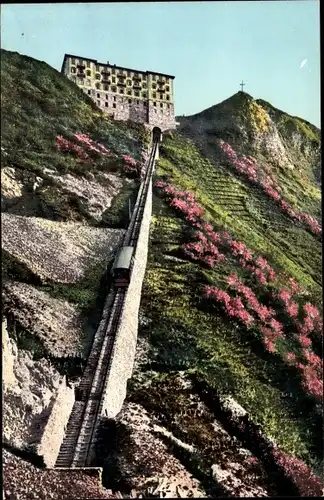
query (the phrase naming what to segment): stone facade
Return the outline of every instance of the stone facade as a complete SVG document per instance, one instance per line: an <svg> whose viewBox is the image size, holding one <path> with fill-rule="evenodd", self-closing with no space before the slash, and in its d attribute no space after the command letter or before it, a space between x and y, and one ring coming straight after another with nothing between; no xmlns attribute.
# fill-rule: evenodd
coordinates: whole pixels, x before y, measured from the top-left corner
<svg viewBox="0 0 324 500"><path fill-rule="evenodd" d="M67 54L65 54L62 66L62 73L79 86L97 105L102 110L117 120L128 120L143 123L152 128L156 126L162 130L175 129L176 125L174 112L173 85L174 76L147 71L141 71L119 67L115 65L99 63L95 60L82 58Z"/></svg>

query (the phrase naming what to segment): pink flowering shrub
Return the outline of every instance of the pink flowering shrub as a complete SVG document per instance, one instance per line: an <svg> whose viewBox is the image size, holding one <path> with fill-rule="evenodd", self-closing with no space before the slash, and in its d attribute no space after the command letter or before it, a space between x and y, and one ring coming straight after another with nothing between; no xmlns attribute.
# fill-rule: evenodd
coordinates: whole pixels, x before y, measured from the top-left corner
<svg viewBox="0 0 324 500"><path fill-rule="evenodd" d="M269 353L273 353L277 352L276 342L285 336L284 325L275 318L275 311L259 302L255 294L248 286L244 285L235 273L233 273L227 277L226 281L230 288L239 294L235 298L231 298L228 293L212 286L206 286L204 290L204 295L210 299L220 303L227 315L240 319L243 324L248 327L253 324L258 329L262 336L261 340L264 346ZM294 366L300 371L302 379L302 384L307 393L313 396L317 399L321 399L323 396L322 370L323 366L322 360L311 350L311 341L306 335L296 334L294 336L298 342L299 348L296 344L296 354L288 351L284 356L288 364ZM285 299L290 300L292 294L287 290L283 290L278 294ZM311 311L316 318L318 312L316 308L307 306L306 309ZM245 304L241 301L244 300Z"/></svg>
<svg viewBox="0 0 324 500"><path fill-rule="evenodd" d="M75 154L81 161L90 161L90 152L95 153L101 157L110 157L117 158L117 156L111 152L102 144L93 140L86 134L79 132L73 135L74 137L81 145L76 144L69 140L61 136L56 136L56 145L59 150ZM148 155L143 150L141 158L141 162L137 162L135 159L128 155L122 155L123 168L123 172L127 174L132 174L138 176L144 174L144 165Z"/></svg>
<svg viewBox="0 0 324 500"><path fill-rule="evenodd" d="M171 207L182 214L189 223L196 227L198 223L199 224L204 213L203 209L199 206L194 195L188 191L179 191L173 186L165 182L160 180L155 183L155 187L161 189L162 193Z"/></svg>
<svg viewBox="0 0 324 500"><path fill-rule="evenodd" d="M296 211L290 206L288 202L281 198L280 192L280 188L271 176L263 173L262 169L259 168L255 161L244 156L239 159L238 157L230 145L222 140L219 140L218 143L221 149L225 154L237 172L248 178L250 182L261 187L264 192L272 199L276 201L281 210L287 214L293 219L302 223L315 234L321 234L322 230L321 226L317 221L317 220L308 214Z"/></svg>
<svg viewBox="0 0 324 500"><path fill-rule="evenodd" d="M77 140L91 151L93 151L103 156L111 156L112 154L106 147L99 143L93 140L86 134L79 132L75 134L74 135L74 136Z"/></svg>
<svg viewBox="0 0 324 500"><path fill-rule="evenodd" d="M56 147L61 151L67 152L68 153L72 153L76 155L79 160L83 161L87 161L90 159L89 155L85 152L83 148L75 144L71 141L67 139L66 139L62 136L57 136L56 139Z"/></svg>
<svg viewBox="0 0 324 500"><path fill-rule="evenodd" d="M224 291L212 286L206 285L204 289L204 293L205 297L213 299L221 304L223 308L229 317L233 317L239 319L246 327L250 327L254 323L254 319L248 312L243 305L242 301L239 297L231 298L228 293Z"/></svg>
<svg viewBox="0 0 324 500"><path fill-rule="evenodd" d="M144 173L144 166L142 162L139 162L135 160L135 159L128 155L124 155L122 156L123 164L123 171L125 174L132 175L138 177L142 177Z"/></svg>
<svg viewBox="0 0 324 500"><path fill-rule="evenodd" d="M298 488L301 497L314 496L323 497L323 484L321 481L302 460L292 457L275 447L273 453L276 462L283 470L285 474Z"/></svg>

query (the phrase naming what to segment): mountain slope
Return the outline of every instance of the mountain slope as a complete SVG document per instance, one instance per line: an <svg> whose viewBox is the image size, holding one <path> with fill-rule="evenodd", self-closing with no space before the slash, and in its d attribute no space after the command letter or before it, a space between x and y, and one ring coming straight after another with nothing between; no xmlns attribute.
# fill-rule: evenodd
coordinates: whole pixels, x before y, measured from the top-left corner
<svg viewBox="0 0 324 500"><path fill-rule="evenodd" d="M318 226L320 210L317 174L319 132L303 121L290 134L285 131L284 113L241 93L193 117L181 118L180 132L165 135L157 165L148 264L142 298L136 364L125 404L116 421L103 420L97 445L98 465L102 465L104 485L131 494L132 488L152 496L318 496L323 486L308 467L318 473L322 462L321 431L322 414L317 376L318 360L322 356L317 309L321 309L321 237ZM77 86L44 63L2 50L2 140L3 311L8 330L3 347L7 369L4 384L4 439L10 451L24 450L22 457L35 458L35 447L59 390L66 395L66 405L58 410L57 428L65 424L72 387L65 386L65 375L73 385L81 373L108 287L105 275L127 223L128 197L137 195L138 173L150 137L140 125L110 121ZM28 468L8 451L5 458L11 470L7 482ZM266 332L258 314L276 319ZM301 349L300 340L308 345L307 360ZM302 325L301 340L297 335L298 321ZM138 160L135 172L129 155ZM249 296L249 306L239 294ZM272 198L277 189L281 199Z"/></svg>
<svg viewBox="0 0 324 500"><path fill-rule="evenodd" d="M314 126L299 118L292 117L261 100L255 100L249 95L243 92L239 92L228 99L219 104L192 116L176 118L180 122L179 131L188 137L192 137L210 159L215 157L215 143L219 137L229 143L238 153L255 157L261 164L263 169L271 169L273 176L279 183L284 191L286 196L296 208L304 210L317 217L320 216L320 187L319 183L320 163L320 131Z"/></svg>
<svg viewBox="0 0 324 500"><path fill-rule="evenodd" d="M320 211L318 186L314 176L318 159L319 135L315 128L308 127L317 138L309 139L304 131L299 129L300 141L307 145L301 154L298 144L291 144L283 126L280 130L265 109L245 95L238 94L223 103L192 117L179 117L179 132L170 134L165 138L160 151L154 200L149 259L142 299L142 322L138 350L137 367L128 396L128 405L140 405L152 422L162 426L171 434L166 442L194 478L198 478L207 493L224 495L223 487L235 495L235 481L229 484L217 467L220 463L229 475L231 461L237 463L236 480L240 475L241 459L238 452L224 446L215 429L229 430L258 460L257 484L270 495L317 495L323 487L299 460L303 460L319 474L322 466L321 368L322 364L321 238L317 225ZM302 155L304 178L287 164ZM244 111L248 107L259 112L258 127ZM138 434L128 422L127 447ZM134 474L124 465L122 469L128 478L140 473L140 461ZM283 455L275 467L277 448L269 453L274 441ZM299 210L308 210L312 216L298 219ZM263 182L266 175L273 180L272 190ZM260 429L269 440L267 445L260 437ZM294 192L295 200L287 194L287 185ZM274 190L280 194L279 200L272 198ZM122 448L123 457L127 460L126 448ZM306 221L315 220L314 229ZM268 128L262 132L262 123L266 123ZM278 466L283 476L279 478Z"/></svg>

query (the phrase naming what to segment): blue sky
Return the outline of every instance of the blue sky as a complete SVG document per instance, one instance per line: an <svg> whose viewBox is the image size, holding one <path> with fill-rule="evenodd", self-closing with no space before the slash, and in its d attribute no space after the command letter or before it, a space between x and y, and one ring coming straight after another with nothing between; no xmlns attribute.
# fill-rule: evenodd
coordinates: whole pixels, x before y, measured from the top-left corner
<svg viewBox="0 0 324 500"><path fill-rule="evenodd" d="M175 75L175 106L177 115L188 115L196 113L226 99L238 91L242 78L246 83L244 90L256 98L262 98L289 113L303 118L320 127L320 61L319 0L299 0L262 1L250 0L246 1L121 3L37 4L2 5L1 47L42 60L60 71L64 53L70 53L128 67L154 71Z"/></svg>

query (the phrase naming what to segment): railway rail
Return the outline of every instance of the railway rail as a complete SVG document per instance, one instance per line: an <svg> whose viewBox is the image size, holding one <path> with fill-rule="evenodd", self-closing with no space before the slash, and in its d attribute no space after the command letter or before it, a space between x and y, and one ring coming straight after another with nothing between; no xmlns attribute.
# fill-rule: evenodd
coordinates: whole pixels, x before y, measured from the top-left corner
<svg viewBox="0 0 324 500"><path fill-rule="evenodd" d="M93 446L101 409L101 404L107 376L112 362L112 354L116 336L123 310L127 290L118 289L111 291L106 300L105 310L108 311L103 328L99 327L94 338L87 364L80 383L76 391L76 399L67 425L65 435L54 467L74 468L90 466L93 458ZM154 162L159 141L156 137L152 144L151 152L146 164L145 175L140 187L129 225L122 244L136 247L142 222L148 192L154 168Z"/></svg>

